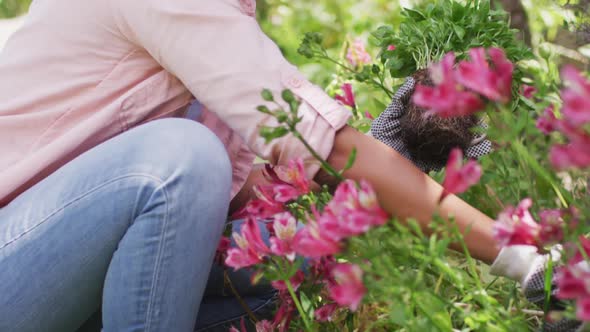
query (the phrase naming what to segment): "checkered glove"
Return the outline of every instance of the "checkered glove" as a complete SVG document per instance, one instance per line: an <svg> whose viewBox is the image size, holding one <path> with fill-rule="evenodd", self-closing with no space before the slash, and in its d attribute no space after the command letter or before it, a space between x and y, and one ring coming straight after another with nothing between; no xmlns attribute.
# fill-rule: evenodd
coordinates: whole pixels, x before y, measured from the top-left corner
<svg viewBox="0 0 590 332"><path fill-rule="evenodd" d="M406 113L410 99L414 91L416 82L413 77L408 77L403 85L396 92L390 104L372 123L369 134L380 141L391 147L407 159L411 161L418 168L427 173L432 170L438 171L446 165L433 162L424 162L414 159L409 152L401 136L400 120ZM474 138L472 145L465 152L466 158L476 159L490 152L492 145L490 141L485 139L485 134ZM485 123L481 123L482 128L488 127Z"/></svg>
<svg viewBox="0 0 590 332"><path fill-rule="evenodd" d="M552 251L552 255L547 254L543 255L539 254L536 247L528 245L516 245L503 248L493 264L491 268L490 273L494 275L507 277L520 283L524 294L528 301L543 309L545 305L545 278L549 259L559 260L561 247L555 247ZM583 327L581 322L569 319L563 319L555 322L545 322L539 331L544 332L577 332L582 331ZM549 308L550 311L562 311L565 307L565 303L555 297L558 291L556 283L552 282L552 293L550 297Z"/></svg>

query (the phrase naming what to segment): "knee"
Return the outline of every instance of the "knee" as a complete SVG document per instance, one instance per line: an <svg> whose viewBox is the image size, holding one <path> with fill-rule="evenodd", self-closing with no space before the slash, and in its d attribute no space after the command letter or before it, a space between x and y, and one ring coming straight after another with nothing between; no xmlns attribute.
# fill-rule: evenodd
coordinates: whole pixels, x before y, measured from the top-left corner
<svg viewBox="0 0 590 332"><path fill-rule="evenodd" d="M155 161L167 176L181 177L189 183L193 180L198 180L206 185L214 185L229 189L231 185L231 163L223 144L214 133L200 123L184 119L163 119L151 122L142 126L139 135L143 135L143 150L147 158Z"/></svg>

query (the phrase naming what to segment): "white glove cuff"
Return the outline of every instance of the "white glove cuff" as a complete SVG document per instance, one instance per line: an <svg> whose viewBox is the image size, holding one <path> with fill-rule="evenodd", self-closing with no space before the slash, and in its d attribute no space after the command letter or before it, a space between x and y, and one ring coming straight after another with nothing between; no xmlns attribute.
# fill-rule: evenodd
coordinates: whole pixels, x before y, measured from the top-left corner
<svg viewBox="0 0 590 332"><path fill-rule="evenodd" d="M537 247L529 245L512 245L503 248L491 266L490 273L493 275L506 277L522 284L526 280L530 273L534 272L540 264L543 264L546 259L543 255L539 254Z"/></svg>

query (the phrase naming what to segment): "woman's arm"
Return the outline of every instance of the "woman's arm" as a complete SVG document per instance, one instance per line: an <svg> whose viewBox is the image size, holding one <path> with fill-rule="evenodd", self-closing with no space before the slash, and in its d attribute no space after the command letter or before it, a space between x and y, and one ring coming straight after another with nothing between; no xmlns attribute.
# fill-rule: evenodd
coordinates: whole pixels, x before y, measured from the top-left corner
<svg viewBox="0 0 590 332"><path fill-rule="evenodd" d="M346 177L355 180L365 179L372 185L383 208L392 215L401 219L414 218L420 223L424 231L428 233L428 225L434 214L438 212L444 218L453 217L459 229L465 236L465 242L472 256L487 263L492 263L500 251L492 235L493 220L457 197L453 195L446 198L440 207L438 203L443 188L435 181L419 170L409 161L388 146L349 127L345 127L337 132L333 149L328 159L329 163L339 170L344 167L353 148L357 148L357 156L356 161L351 169L344 173ZM332 180L321 170L315 178L318 183L334 184ZM460 250L459 246L455 243L454 248Z"/></svg>

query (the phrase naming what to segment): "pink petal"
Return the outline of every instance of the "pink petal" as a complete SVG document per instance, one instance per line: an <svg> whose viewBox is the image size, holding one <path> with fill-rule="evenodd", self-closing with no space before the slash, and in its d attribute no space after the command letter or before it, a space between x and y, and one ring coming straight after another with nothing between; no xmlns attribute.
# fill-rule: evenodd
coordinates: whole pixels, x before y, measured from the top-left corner
<svg viewBox="0 0 590 332"><path fill-rule="evenodd" d="M590 271L587 263L580 263L572 264L568 262L568 265L559 269L556 273L557 297L561 299L577 299L590 297Z"/></svg>
<svg viewBox="0 0 590 332"><path fill-rule="evenodd" d="M289 279L294 291L296 291L300 286L303 282L305 278L305 275L303 271L299 270L298 270L294 276ZM280 291L284 291L288 290L288 288L287 283L283 280L280 280L276 281L272 281L271 284L275 289Z"/></svg>
<svg viewBox="0 0 590 332"><path fill-rule="evenodd" d="M540 131L547 135L556 130L558 126L558 120L555 116L554 111L554 106L552 105L545 109L543 116L539 117L537 121L536 126Z"/></svg>
<svg viewBox="0 0 590 332"><path fill-rule="evenodd" d="M590 321L590 296L588 296L582 299L581 299L576 302L576 308L577 306L576 314L577 318L583 321Z"/></svg>
<svg viewBox="0 0 590 332"><path fill-rule="evenodd" d="M344 85L343 83L342 89L345 94L346 98L350 104L351 107L356 107L355 98L352 88L352 85L349 83L345 83Z"/></svg>
<svg viewBox="0 0 590 332"><path fill-rule="evenodd" d="M445 191L443 197L449 194L457 194L465 192L470 187L477 183L481 177L482 173L481 166L477 164L477 162L473 160L468 161L464 166L460 166L463 158L463 153L460 149L456 148L451 151L447 164L446 173L443 183L443 187Z"/></svg>
<svg viewBox="0 0 590 332"><path fill-rule="evenodd" d="M334 98L338 101L342 102L341 103L354 109L356 108L355 97L352 89L352 85L349 83L344 83L341 88L344 94L344 96L336 94Z"/></svg>
<svg viewBox="0 0 590 332"><path fill-rule="evenodd" d="M348 50L346 58L351 65L355 67L362 64L367 64L372 61L371 56L366 52L364 42L358 37L352 44Z"/></svg>
<svg viewBox="0 0 590 332"><path fill-rule="evenodd" d="M323 236L312 234L318 232L311 229L309 223L305 228L301 229L294 238L293 245L295 252L304 257L311 258L318 258L333 255L341 251L339 242Z"/></svg>
<svg viewBox="0 0 590 332"><path fill-rule="evenodd" d="M285 212L275 215L274 218L273 227L276 235L279 239L286 240L290 240L295 236L297 228L297 221L290 212Z"/></svg>
<svg viewBox="0 0 590 332"><path fill-rule="evenodd" d="M537 89L533 86L525 84L523 84L521 88L522 94L525 98L530 99L532 99L533 95L537 92Z"/></svg>
<svg viewBox="0 0 590 332"><path fill-rule="evenodd" d="M585 255L580 252L576 246L576 253L569 263L572 264L576 264L580 262L585 260L585 256L586 256L590 257L590 239L580 235L579 240L579 244L581 245L583 252L584 250Z"/></svg>
<svg viewBox="0 0 590 332"><path fill-rule="evenodd" d="M276 168L276 172L281 179L287 183L291 185L298 191L299 195L305 194L309 192L309 181L306 176L303 160L300 158L296 158L298 159L290 160L287 167L281 166Z"/></svg>
<svg viewBox="0 0 590 332"><path fill-rule="evenodd" d="M274 327L272 323L270 321L266 320L263 320L256 323L255 328L256 328L256 332L272 332L274 331Z"/></svg>
<svg viewBox="0 0 590 332"><path fill-rule="evenodd" d="M541 228L539 224L536 223L528 210L532 204L532 200L527 198L522 201L517 208L509 207L499 214L497 219L493 227L494 237L501 247L513 245L537 245L539 242L539 237Z"/></svg>
<svg viewBox="0 0 590 332"><path fill-rule="evenodd" d="M442 85L443 83L454 82L453 69L455 62L455 54L452 52L450 52L445 55L441 61L430 66L429 71L431 77L435 85Z"/></svg>
<svg viewBox="0 0 590 332"><path fill-rule="evenodd" d="M329 288L330 297L337 303L342 306L347 306L350 310L355 311L359 306L366 291L365 287L362 280L363 273L361 269L356 265L348 263L341 264L336 264L332 269L331 274L335 281Z"/></svg>
<svg viewBox="0 0 590 332"><path fill-rule="evenodd" d="M314 315L317 321L322 322L327 322L332 321L332 318L335 311L338 307L336 303L332 303L323 306L315 310Z"/></svg>
<svg viewBox="0 0 590 332"><path fill-rule="evenodd" d="M580 168L584 168L590 166L590 137L587 137L580 140L573 141L566 145L556 145L551 148L550 155L550 160L553 166L558 170L562 170L575 167Z"/></svg>
<svg viewBox="0 0 590 332"><path fill-rule="evenodd" d="M278 202L279 203L284 203L297 199L299 196L299 192L297 189L290 185L273 185L272 189L274 193L274 201Z"/></svg>
<svg viewBox="0 0 590 332"><path fill-rule="evenodd" d="M249 250L244 250L236 248L232 248L228 250L227 257L225 261L225 264L230 267L234 268L234 270L238 270L242 268L247 267L261 263L262 261L257 255L253 254L253 252Z"/></svg>
<svg viewBox="0 0 590 332"><path fill-rule="evenodd" d="M540 231L539 238L541 246L558 243L562 241L563 239L564 232L563 228L565 224L562 211L558 210L544 210L539 213L540 224Z"/></svg>
<svg viewBox="0 0 590 332"><path fill-rule="evenodd" d="M494 64L494 68L491 69L486 59L486 53L485 48L473 48L469 52L471 61L463 61L459 63L456 73L456 78L459 83L491 100L505 103L509 101L511 96L511 88L513 68L513 64L507 60L503 51L497 48L491 48L489 52L491 60Z"/></svg>
<svg viewBox="0 0 590 332"><path fill-rule="evenodd" d="M483 102L475 95L469 92L457 90L454 82L450 82L434 87L429 87L418 84L412 97L413 102L418 106L428 110L428 114L434 114L443 117L447 117L464 116L472 114L484 108Z"/></svg>

